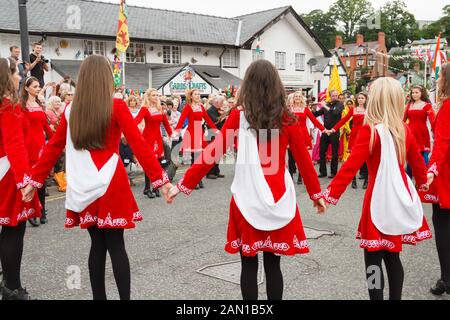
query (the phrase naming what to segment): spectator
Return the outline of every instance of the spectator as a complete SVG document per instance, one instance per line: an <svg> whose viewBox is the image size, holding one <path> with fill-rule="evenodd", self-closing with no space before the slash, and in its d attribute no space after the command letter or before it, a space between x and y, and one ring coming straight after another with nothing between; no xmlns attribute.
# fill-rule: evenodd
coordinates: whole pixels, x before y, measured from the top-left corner
<svg viewBox="0 0 450 320"><path fill-rule="evenodd" d="M22 81L22 80L27 77L28 71L30 66L28 62L23 62L20 57L21 51L19 47L15 45L14 45L10 47L10 57L14 59L16 62L20 78L20 85Z"/></svg>
<svg viewBox="0 0 450 320"><path fill-rule="evenodd" d="M60 97L56 96L53 96L49 98L46 110L45 112L51 129L53 130L51 131L56 131L56 129L59 124L60 118L63 111L62 102Z"/></svg>
<svg viewBox="0 0 450 320"><path fill-rule="evenodd" d="M73 100L74 93L71 91L68 92L64 91L62 91L60 97L64 105L65 106L69 105Z"/></svg>
<svg viewBox="0 0 450 320"><path fill-rule="evenodd" d="M33 50L31 54L30 55L30 75L38 79L41 88L44 87L45 83L44 78L44 74L49 71L49 64L48 66L49 61L42 54L43 48L42 44L38 42L33 44Z"/></svg>
<svg viewBox="0 0 450 320"><path fill-rule="evenodd" d="M60 82L57 87L57 92L60 93L65 91L66 92L73 92L75 87L75 83L71 78L70 76L66 75Z"/></svg>
<svg viewBox="0 0 450 320"><path fill-rule="evenodd" d="M225 98L221 96L214 96L211 100L211 105L207 112L207 113L216 126L217 128L210 128L209 133L211 136L211 143L214 139L213 131L219 129L220 131L224 123L224 121L221 117L222 108L227 102ZM212 169L211 169L207 175L207 179L211 179L224 178L224 176L220 172L219 164L217 162Z"/></svg>

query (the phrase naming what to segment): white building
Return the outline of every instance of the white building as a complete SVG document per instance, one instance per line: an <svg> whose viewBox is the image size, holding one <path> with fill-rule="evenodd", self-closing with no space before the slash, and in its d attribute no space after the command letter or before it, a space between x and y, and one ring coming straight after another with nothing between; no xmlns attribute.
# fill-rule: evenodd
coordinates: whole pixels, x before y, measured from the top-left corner
<svg viewBox="0 0 450 320"><path fill-rule="evenodd" d="M322 77L312 63L329 59L332 55L294 10L291 6L273 9L233 18L227 18L181 12L129 6L128 21L131 43L127 52L125 72L125 87L141 91L153 86L168 95L172 89L181 93L182 82L201 88L203 94L214 92L224 89L229 85L239 85L249 64L255 59L264 58L275 64L288 91L303 89L307 91L314 89L313 93L317 95L318 85ZM73 0L69 2L57 0L28 0L28 12L30 43L44 40L44 56L51 60L51 71L46 76L46 81L58 81L65 73L75 79L82 60L90 54L102 54L113 60L119 9L119 5L85 0ZM0 15L0 57L8 56L10 45L20 45L18 10L17 0L2 0L7 3L2 6L2 15ZM194 78L185 82L184 73L189 66ZM261 51L256 50L259 43Z"/></svg>

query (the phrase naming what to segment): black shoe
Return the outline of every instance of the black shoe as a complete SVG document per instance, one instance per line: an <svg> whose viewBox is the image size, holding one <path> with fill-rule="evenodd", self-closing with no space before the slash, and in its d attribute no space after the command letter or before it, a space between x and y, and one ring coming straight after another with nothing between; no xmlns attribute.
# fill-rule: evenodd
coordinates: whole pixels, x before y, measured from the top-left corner
<svg viewBox="0 0 450 320"><path fill-rule="evenodd" d="M147 192L147 197L151 199L155 198L156 196L154 192L152 191L154 190L149 189Z"/></svg>
<svg viewBox="0 0 450 320"><path fill-rule="evenodd" d="M37 219L38 218L32 218L28 219L29 223L34 227L39 227L40 225Z"/></svg>
<svg viewBox="0 0 450 320"><path fill-rule="evenodd" d="M360 180L365 180L366 178L365 177L360 175L358 178Z"/></svg>
<svg viewBox="0 0 450 320"><path fill-rule="evenodd" d="M225 176L224 175L219 173L220 174L216 174L216 177L219 178L225 178Z"/></svg>
<svg viewBox="0 0 450 320"><path fill-rule="evenodd" d="M364 180L363 189L367 189L368 185L368 180L366 180L368 179Z"/></svg>
<svg viewBox="0 0 450 320"><path fill-rule="evenodd" d="M197 190L200 188L199 185L196 185L194 189Z"/></svg>
<svg viewBox="0 0 450 320"><path fill-rule="evenodd" d="M327 177L327 174L323 174L321 172L318 176L318 178L322 178Z"/></svg>
<svg viewBox="0 0 450 320"><path fill-rule="evenodd" d="M209 174L205 177L208 179L217 179L217 176L213 174Z"/></svg>
<svg viewBox="0 0 450 320"><path fill-rule="evenodd" d="M46 209L42 214L40 220L40 224L45 224L48 222L47 215Z"/></svg>
<svg viewBox="0 0 450 320"><path fill-rule="evenodd" d="M156 189L154 192L155 196L157 197L161 197L161 195L159 189Z"/></svg>
<svg viewBox="0 0 450 320"><path fill-rule="evenodd" d="M143 194L143 195L147 195L147 194L149 190L150 189L144 189Z"/></svg>
<svg viewBox="0 0 450 320"><path fill-rule="evenodd" d="M352 189L357 189L357 182L355 177L352 181L352 186L351 184Z"/></svg>
<svg viewBox="0 0 450 320"><path fill-rule="evenodd" d="M299 174L297 181L297 184L300 185L304 184L303 183L302 178Z"/></svg>
<svg viewBox="0 0 450 320"><path fill-rule="evenodd" d="M328 176L329 179L333 179L336 175L337 174L330 174L332 175Z"/></svg>
<svg viewBox="0 0 450 320"><path fill-rule="evenodd" d="M20 288L13 290L11 290L3 286L1 292L2 290L2 300L30 300L29 294L28 293L25 288Z"/></svg>
<svg viewBox="0 0 450 320"><path fill-rule="evenodd" d="M203 181L200 181L199 184L199 188L203 189L204 187Z"/></svg>
<svg viewBox="0 0 450 320"><path fill-rule="evenodd" d="M446 283L442 280L441 279L437 281L437 282L430 290L431 293L435 295L441 295L446 292L448 294L450 294L450 283Z"/></svg>

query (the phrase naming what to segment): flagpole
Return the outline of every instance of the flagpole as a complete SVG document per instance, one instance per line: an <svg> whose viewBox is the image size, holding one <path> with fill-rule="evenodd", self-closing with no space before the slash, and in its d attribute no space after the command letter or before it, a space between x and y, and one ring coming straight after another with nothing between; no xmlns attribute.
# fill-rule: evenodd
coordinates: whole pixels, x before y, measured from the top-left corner
<svg viewBox="0 0 450 320"><path fill-rule="evenodd" d="M123 76L122 74L123 78L121 79L123 79L122 83L124 87L126 84L125 72L126 58L126 52L124 53L122 53L122 59L123 57L122 63L123 63L122 68Z"/></svg>
<svg viewBox="0 0 450 320"><path fill-rule="evenodd" d="M425 55L425 60L424 75L424 87L426 90L427 84L427 68L428 58L426 54Z"/></svg>

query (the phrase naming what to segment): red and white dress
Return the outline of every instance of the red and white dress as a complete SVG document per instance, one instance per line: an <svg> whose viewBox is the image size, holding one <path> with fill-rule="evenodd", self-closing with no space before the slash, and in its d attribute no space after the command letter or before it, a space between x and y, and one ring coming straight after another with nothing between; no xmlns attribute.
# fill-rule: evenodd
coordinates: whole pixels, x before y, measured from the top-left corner
<svg viewBox="0 0 450 320"><path fill-rule="evenodd" d="M434 126L435 116L433 108L430 103L426 103L422 108L418 109L412 109L412 104L408 104L405 111L404 118L405 123L408 119L409 121L408 125L416 140L419 148L420 152L425 152L430 151L430 138L429 131L427 125L427 119L429 120L432 127Z"/></svg>
<svg viewBox="0 0 450 320"><path fill-rule="evenodd" d="M359 133L364 123L365 114L365 110L359 110L355 107L351 107L349 111L333 128L336 132L337 131L348 122L352 118L353 121L350 136L348 147L348 151L350 152L357 139Z"/></svg>
<svg viewBox="0 0 450 320"><path fill-rule="evenodd" d="M121 161L118 161L119 147L122 131L127 139L144 170L153 182L153 188L157 188L170 181L161 167L153 152L153 148L146 143L128 109L127 105L122 100L114 99L112 120L103 149L88 150L76 150L73 145L70 134L69 121L71 104L66 108L54 137L48 142L38 163L32 170L32 180L42 183L62 152L66 147L66 167L67 181L66 204L66 221L65 226L69 228L79 226L84 229L95 225L99 228L117 228L126 229L135 227L135 221L143 220L129 185L127 173Z"/></svg>
<svg viewBox="0 0 450 320"><path fill-rule="evenodd" d="M390 164L386 165L382 152L382 144L380 134L377 130L374 134L373 150L370 150L370 142L372 131L370 125L364 125L361 129L356 142L348 159L343 165L324 193L327 202L336 205L339 199L363 163L367 163L369 174L368 186L365 195L356 239L360 239L360 247L372 251L386 250L392 252L402 252L402 244L410 244L414 245L419 241L431 238L432 236L426 220L423 216L423 210L418 196L405 172L403 167L398 161L393 142L390 157L394 157ZM379 229L390 228L400 229L397 225L380 226L384 223L391 220L390 216L397 218L397 211L392 209L400 197L398 191L390 192L391 188L404 190L403 196L406 192L407 202L414 202L414 208L422 211L420 218L415 220L416 229L407 234L399 234L395 232L383 232ZM426 168L412 132L405 124L406 132L406 160L412 168L416 183L420 185L426 183ZM392 185L386 184L384 190L380 180L386 180L391 179ZM380 220L380 215L384 215L385 221Z"/></svg>
<svg viewBox="0 0 450 320"><path fill-rule="evenodd" d="M309 118L316 128L318 128L321 132L325 130L325 128L322 123L319 122L316 117L312 114L311 110L307 107L303 107L301 108L292 108L292 111L297 118L301 131L303 135L305 144L308 150L312 149L312 144L310 135L306 124L307 118Z"/></svg>
<svg viewBox="0 0 450 320"><path fill-rule="evenodd" d="M181 151L188 152L201 152L205 147L208 143L205 138L202 123L203 118L210 128L217 130L217 128L214 123L210 118L202 104L195 106L191 106L190 104L186 104L183 110L176 127L175 127L174 131L180 131L186 119L188 119L188 125L185 133L183 139Z"/></svg>
<svg viewBox="0 0 450 320"><path fill-rule="evenodd" d="M430 189L430 193L425 195L425 200L434 200L429 202L439 203L440 207L444 209L450 209L450 193L449 189L450 185L450 99L446 99L443 103L438 113L437 114L434 129L434 144L430 160L429 161L429 172L434 173L436 177Z"/></svg>
<svg viewBox="0 0 450 320"><path fill-rule="evenodd" d="M31 178L30 167L28 154L30 145L30 128L29 123L25 115L22 111L20 105L13 106L8 99L3 99L0 103L0 188L1 192L0 203L0 226L14 227L30 218L39 218L41 213L39 200L36 193L31 202L27 203L22 201L22 194L20 190L31 183ZM34 183L34 187L41 187L41 185Z"/></svg>
<svg viewBox="0 0 450 320"><path fill-rule="evenodd" d="M145 123L145 127L142 134L144 138L149 145L153 147L153 151L159 160L164 157L164 150L162 137L161 132L161 124L163 124L169 136L173 135L172 134L172 129L165 114L162 112L151 112L148 107L142 107L139 112L135 119L136 124L139 124L143 119Z"/></svg>
<svg viewBox="0 0 450 320"><path fill-rule="evenodd" d="M40 156L45 145L46 138L45 134L50 140L54 134L49 125L46 114L40 106L36 107L32 107L27 104L27 109L25 113L29 121L30 125L30 151L29 156L32 167L38 160Z"/></svg>
<svg viewBox="0 0 450 320"><path fill-rule="evenodd" d="M322 197L320 185L309 154L304 143L303 136L298 125L283 125L275 144L264 142L253 143L254 152L247 153L246 156L256 156L257 164L247 169L246 163L239 163L243 147L242 132L241 126L245 113L236 109L232 111L221 131L186 173L176 186L184 193L189 195L202 178L206 175L227 149L227 147L233 146L235 135L239 133L238 150L238 161L236 165L235 180L231 188L233 195L230 205L227 239L225 250L230 253L241 253L246 256L255 256L259 250L285 255L308 253L309 249L295 198L295 193L292 180L286 168L285 161L286 150L289 145L299 167L303 168L301 172L311 199L315 201ZM268 205L269 211L259 212L260 217L252 214L254 208L249 208L247 201L255 197L260 199L249 204L257 208L262 205ZM271 209L284 204L291 211L281 212L280 216L269 214ZM253 172L260 174L260 180L245 179L246 174ZM245 189L248 183L250 188ZM283 216L287 213L292 216ZM243 194L238 190L244 190Z"/></svg>

